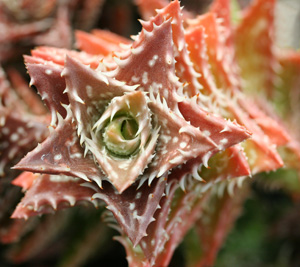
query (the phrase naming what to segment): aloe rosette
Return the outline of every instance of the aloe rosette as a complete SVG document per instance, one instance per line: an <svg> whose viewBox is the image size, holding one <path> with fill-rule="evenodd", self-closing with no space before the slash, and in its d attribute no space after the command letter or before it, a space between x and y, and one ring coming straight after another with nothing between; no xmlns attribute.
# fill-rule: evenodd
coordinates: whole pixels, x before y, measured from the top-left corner
<svg viewBox="0 0 300 267"><path fill-rule="evenodd" d="M103 199L133 243L137 245L146 232L165 190L168 179L167 172L184 163L183 169L187 166L190 159L196 159L197 167L215 153L234 143L241 141L249 136L248 131L234 123L209 114L189 100L185 100L186 105L193 105L194 111L205 122L203 132L186 121L178 109L179 95L175 93L182 86L175 77L172 45L171 24L169 20L165 20L161 25L153 25L151 32L144 30L132 46L130 55L121 59L118 67L111 73L104 73L86 66L68 56L63 70L61 65L50 63L46 64L28 63L27 67L32 79L32 83L36 85L50 110L58 110L60 114L52 119L52 123L58 122L49 138L39 147L27 155L16 167L29 171L69 175L96 182L99 187L92 184L85 184L95 190L94 198ZM25 215L24 208L22 213L15 212L13 217L21 217ZM162 69L169 75L153 75ZM185 170L177 179L177 183L189 171ZM44 77L44 87L39 86L40 77ZM109 181L121 194L117 193L105 180ZM137 77L142 84L139 88L135 85ZM210 138L205 134L205 130L214 133ZM150 51L146 48L152 47L156 43L156 50ZM228 140L221 146L217 144L224 139ZM60 102L65 103L64 109L60 106ZM60 90L66 86L65 94ZM131 192L139 188L135 194L125 192ZM56 80L56 87L50 83ZM33 62L34 58L27 60ZM134 68L138 63L139 68ZM67 95L68 99L62 99Z"/></svg>
<svg viewBox="0 0 300 267"><path fill-rule="evenodd" d="M190 12L183 11L178 0L173 2L155 1L152 6L144 1L137 1L146 20L141 22L142 30L132 41L103 30L93 30L91 34L77 31L76 36L79 51L46 47L38 47L32 51L32 56L25 56L25 61L31 80L51 113L50 136L20 161L14 168L27 171L13 182L26 190L25 196L13 214L13 218L25 218L76 205L85 202L90 202L97 207L104 201L114 217L107 216L106 220L121 233L117 238L125 247L129 266L168 266L175 249L190 228L195 228L202 246L202 255L193 255L192 262L199 265L212 264L223 241L238 215L249 191L250 180L244 181L247 176L276 170L284 165L298 168L299 149L298 142L282 122L264 102L276 90L283 90L280 86L275 87L276 75L281 71L280 75L291 83L293 94L297 91L297 52L293 57L294 61L278 56L273 43L273 16L275 0L256 1L247 9L237 27L231 23L229 0L216 0L206 14L196 17ZM259 100L249 93L254 85L261 90L263 96ZM253 58L245 52L244 34L248 34L247 49L252 50ZM248 42L261 38L261 42ZM28 172L41 173L35 176ZM154 7L162 8L155 11Z"/></svg>

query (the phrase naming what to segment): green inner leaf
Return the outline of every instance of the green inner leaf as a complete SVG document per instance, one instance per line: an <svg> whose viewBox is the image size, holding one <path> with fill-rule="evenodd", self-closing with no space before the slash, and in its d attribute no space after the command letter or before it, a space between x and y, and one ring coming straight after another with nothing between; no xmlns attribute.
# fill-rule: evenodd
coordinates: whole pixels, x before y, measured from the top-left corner
<svg viewBox="0 0 300 267"><path fill-rule="evenodd" d="M106 147L108 151L116 156L127 157L133 155L137 150L140 144L140 137L136 135L139 127L137 123L133 118L129 116L124 115L122 116L116 117L111 120L103 130L103 140Z"/></svg>
<svg viewBox="0 0 300 267"><path fill-rule="evenodd" d="M122 123L121 128L121 132L123 136L126 140L130 140L136 137L136 134L138 130L138 125L135 120L131 118L126 118Z"/></svg>

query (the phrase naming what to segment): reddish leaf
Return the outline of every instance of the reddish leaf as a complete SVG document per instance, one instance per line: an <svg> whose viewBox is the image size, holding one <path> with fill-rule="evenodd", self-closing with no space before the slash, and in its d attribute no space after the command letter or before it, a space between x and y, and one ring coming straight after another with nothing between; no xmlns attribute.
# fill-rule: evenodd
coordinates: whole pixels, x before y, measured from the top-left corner
<svg viewBox="0 0 300 267"><path fill-rule="evenodd" d="M51 62L55 63L62 66L64 65L66 55L67 55L76 59L86 65L90 65L91 67L95 69L98 67L99 63L103 56L91 55L84 52L80 52L73 50L69 50L61 48L58 48L43 46L41 47L37 47L36 49L32 50L32 56L37 59L42 59L48 61L47 65L52 64ZM28 60L26 61L29 63L35 63L37 62L28 62ZM25 56L26 60L29 57ZM44 61L40 62L37 63L42 63L44 62Z"/></svg>
<svg viewBox="0 0 300 267"><path fill-rule="evenodd" d="M274 85L275 69L279 66L274 53L275 50L274 45L274 20L275 0L254 0L244 12L242 19L236 30L235 38L237 58L241 69L241 75L244 82L243 84L243 88L247 93L258 92L271 97L273 88Z"/></svg>
<svg viewBox="0 0 300 267"><path fill-rule="evenodd" d="M205 181L209 181L216 180L216 181L229 179L239 177L245 177L251 175L251 173L248 162L242 147L239 144L234 146L230 147L224 151L218 153L209 160L208 163L209 168L202 168L199 174Z"/></svg>
<svg viewBox="0 0 300 267"><path fill-rule="evenodd" d="M139 189L136 184L132 186L120 194L108 183L103 183L103 190L100 190L92 197L101 199L105 201L107 205L107 209L111 210L120 225L135 247L139 243L142 238L147 235L146 230L151 222L154 220L153 216L156 210L158 209L160 200L165 192L165 187L167 180L165 176L152 182L151 186L145 183Z"/></svg>
<svg viewBox="0 0 300 267"><path fill-rule="evenodd" d="M241 105L246 111L250 116L258 125L269 138L271 143L275 144L276 146L280 146L284 145L288 143L290 139L290 136L284 126L283 124L278 121L277 121L263 112L256 103L259 103L259 101L254 102L253 100L248 97L247 99L240 99ZM273 114L275 114L275 111L273 111Z"/></svg>
<svg viewBox="0 0 300 267"><path fill-rule="evenodd" d="M100 55L107 56L113 52L122 51L122 49L119 44L123 41L120 37L119 43L114 41L114 40L102 38L101 33L100 31L95 32L98 34L91 34L81 31L76 31L76 44L79 49L93 55Z"/></svg>
<svg viewBox="0 0 300 267"><path fill-rule="evenodd" d="M27 68L29 73L31 77L31 85L35 85L38 91L51 113L52 118L51 125L56 125L57 119L57 111L62 117L66 117L66 111L61 104L68 104L69 102L67 96L63 93L65 89L65 81L61 76L62 68L57 66L53 66L48 64L33 64L27 63Z"/></svg>
<svg viewBox="0 0 300 267"><path fill-rule="evenodd" d="M251 110L252 117L248 114L247 109L242 106L242 102L247 102L247 98L237 90L239 87L238 80L234 79L236 73L234 69L228 69L222 59L225 53L224 46L219 39L220 37L218 31L216 19L215 15L208 13L191 22L192 25L188 35L187 41L191 42L192 52L191 56L195 63L199 58L199 54L205 53L205 46L208 49L209 61L203 57L198 66L199 73L203 75L204 85L206 85L206 94L212 94L215 98L212 103L219 107L219 113L224 116L228 117L232 119L236 119L239 124L244 125L247 129L253 133L252 139L247 140L244 144L246 154L249 160L249 164L253 174L259 172L277 169L284 164L271 141L264 137L264 133L255 120L257 116L255 117L253 111ZM286 135L283 129L277 129L273 127L272 131L277 133L276 142L286 142ZM266 128L266 122L278 125L274 120L260 113L259 122ZM211 64L214 78L218 77L217 84L222 85L219 90L213 83L207 63ZM236 96L236 100L225 92L229 89L232 95ZM194 40L199 41L199 46L192 45ZM204 27L205 32L209 37L204 39L204 33L202 27ZM202 42L206 41L206 45Z"/></svg>
<svg viewBox="0 0 300 267"><path fill-rule="evenodd" d="M36 178L33 183L26 193L25 196L18 205L16 209L12 215L12 218L27 218L34 215L46 213L55 211L55 210L76 205L82 202L92 202L92 196L95 192L93 189L81 186L82 180L71 177L66 176L54 175L43 174ZM93 202L94 206L98 203Z"/></svg>
<svg viewBox="0 0 300 267"><path fill-rule="evenodd" d="M1 149L0 158L0 175L4 175L4 168L8 162L18 159L22 156L28 151L34 148L37 144L45 139L48 134L48 131L46 127L46 123L35 117L28 116L28 115L23 113L22 117L16 112L12 112L8 109L2 108L0 106L0 110L1 118L3 115L3 123L0 127L0 145Z"/></svg>
<svg viewBox="0 0 300 267"><path fill-rule="evenodd" d="M45 141L35 149L26 155L14 168L34 172L54 174L62 174L81 178L85 180L93 180L101 186L101 180L103 176L101 172L96 165L91 155L87 154L84 158L84 152L82 147L81 147L73 125L68 118L68 120L59 122L57 127Z"/></svg>
<svg viewBox="0 0 300 267"><path fill-rule="evenodd" d="M22 187L23 190L28 190L32 185L35 179L39 177L40 176L39 174L35 174L30 172L22 172L19 176L12 181L12 184Z"/></svg>
<svg viewBox="0 0 300 267"><path fill-rule="evenodd" d="M174 98L174 94L178 87L177 79L175 75L172 40L171 21L166 21L158 26L153 24L151 31L144 28L132 46L130 55L117 61L119 66L115 72L115 78L120 81L123 81L130 85L140 84L139 90L153 93L155 97L159 94L161 98L165 99L170 109L174 109L176 102Z"/></svg>
<svg viewBox="0 0 300 267"><path fill-rule="evenodd" d="M90 32L95 36L112 44L119 45L119 46L123 44L128 45L129 45L133 42L132 41L124 37L107 30L95 29Z"/></svg>
<svg viewBox="0 0 300 267"><path fill-rule="evenodd" d="M238 188L232 196L225 192L222 197L216 194L212 194L209 200L206 204L202 215L196 224L196 229L198 233L201 244L202 250L200 254L200 250L194 257L198 259L194 266L205 266L214 264L216 256L226 236L232 227L235 221L241 212L244 201L248 194L248 186L244 186L243 188Z"/></svg>
<svg viewBox="0 0 300 267"><path fill-rule="evenodd" d="M190 24L189 29L192 30L200 26L204 27L206 36L205 41L206 44L209 62L216 84L218 88L222 88L227 91L227 90L235 92L235 91L241 89L240 80L238 79L239 73L235 59L233 55L235 53L232 51L233 47L229 46L223 41L226 37L223 36L224 33L220 32L218 21L215 13L207 13L201 16L200 16L193 20L189 21Z"/></svg>

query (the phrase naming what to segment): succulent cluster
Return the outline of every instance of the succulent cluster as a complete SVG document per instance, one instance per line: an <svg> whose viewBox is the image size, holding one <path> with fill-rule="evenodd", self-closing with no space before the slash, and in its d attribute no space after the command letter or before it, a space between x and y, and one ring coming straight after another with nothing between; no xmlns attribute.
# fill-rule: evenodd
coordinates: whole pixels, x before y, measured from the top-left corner
<svg viewBox="0 0 300 267"><path fill-rule="evenodd" d="M299 195L298 177L283 176L278 179L258 175L279 169L300 170L299 118L300 54L295 51L282 51L275 46L274 20L275 0L255 0L244 10L231 9L232 3L228 0L214 0L206 13L197 16L191 11L185 11L177 0L171 2L138 0L136 3L144 20L139 34L129 39L105 30L93 30L89 33L79 30L75 31L77 50L71 48L70 25L66 33L54 23L51 29L35 36L33 40L41 40L48 45L34 48L29 55L24 56L26 67L30 77L30 85L35 87L44 104L13 69L7 71L11 86L2 70L0 80L0 149L1 196L4 202L12 198L9 193L21 187L25 194L11 215L12 219L6 219L16 201L0 209L0 218L3 222L0 238L3 243L15 242L27 235L27 241L10 251L8 258L16 263L32 259L38 246L43 247L68 224L74 224L73 206L83 206L84 217L92 216L84 242L76 246L80 255L64 261L66 266L80 265L92 254L100 238L107 242L103 222L120 232L115 238L125 247L129 266L169 266L175 250L190 230L194 229L201 249L188 254L187 266L212 266L219 250L239 214L250 191L251 184L256 180L271 186L276 184L295 197ZM84 3L85 8L100 6L103 1L77 1L75 6L71 2L49 1L49 6L29 5L30 1L21 1L30 15L39 7L46 11L40 13L39 23L48 19L49 15L57 12L57 24L60 12L76 13L76 6ZM24 19L9 1L3 1L3 12L13 8L15 19L28 23L27 12ZM58 32L67 37L64 48L53 47L51 39ZM49 232L41 239L43 226ZM39 219L34 216L54 212ZM237 22L231 18L241 15Z"/></svg>

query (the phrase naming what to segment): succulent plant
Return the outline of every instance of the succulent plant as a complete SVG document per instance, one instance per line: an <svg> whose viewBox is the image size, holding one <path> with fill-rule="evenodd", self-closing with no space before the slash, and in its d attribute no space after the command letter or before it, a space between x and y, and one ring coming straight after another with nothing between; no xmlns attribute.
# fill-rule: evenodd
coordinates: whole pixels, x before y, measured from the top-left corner
<svg viewBox="0 0 300 267"><path fill-rule="evenodd" d="M51 0L46 2L40 1L23 0L17 1L9 1L3 0L0 4L0 24L2 31L2 35L0 39L0 59L2 63L14 59L18 59L18 56L28 52L34 45L52 45L56 47L60 47L71 48L72 44L72 31L71 29L73 24L80 29L88 30L92 28L100 13L103 2L102 0L82 1L78 0L72 1L65 1Z"/></svg>
<svg viewBox="0 0 300 267"><path fill-rule="evenodd" d="M206 13L198 16L182 8L178 0L166 1L136 1L143 18L141 32L130 40L105 30L94 30L88 33L79 30L75 32L76 44L81 51L70 49L70 37L66 38L65 49L46 46L37 47L24 59L31 80L30 85L35 87L49 111L44 108L28 88L18 97L3 85L0 89L1 102L0 111L0 144L4 149L0 157L0 170L11 166L24 156L12 169L24 171L12 182L27 192L11 216L16 219L2 240L16 240L35 224L36 231L19 252L11 252L11 259L20 262L30 259L39 242L45 245L69 222L74 214L66 209L83 203L88 204L86 211L97 218L86 238L88 243L97 244L92 232L98 237L105 234L99 213L105 222L120 233L116 238L125 248L129 266L169 266L175 250L190 230L194 229L199 247L187 254L187 266L204 266L213 265L220 248L240 213L250 191L252 180L282 188L295 197L300 192L294 178L280 176L283 167L299 171L300 147L297 137L299 127L290 128L291 123L296 125L299 93L300 55L297 51L282 51L275 48L274 23L275 0L254 0L242 13L240 20L234 24L230 0L215 0ZM17 220L55 212L55 217L45 216L44 223ZM83 251L78 259L72 258L67 264L82 262L91 254L78 245L77 251ZM52 44L53 34L37 36L36 42ZM56 219L58 227L41 238L40 233L45 225L51 230ZM261 173L279 170L279 178L265 178ZM11 113L13 102L24 103ZM17 74L11 70L12 81L17 81ZM92 1L91 6L97 6L101 1ZM24 155L38 143L32 151Z"/></svg>

